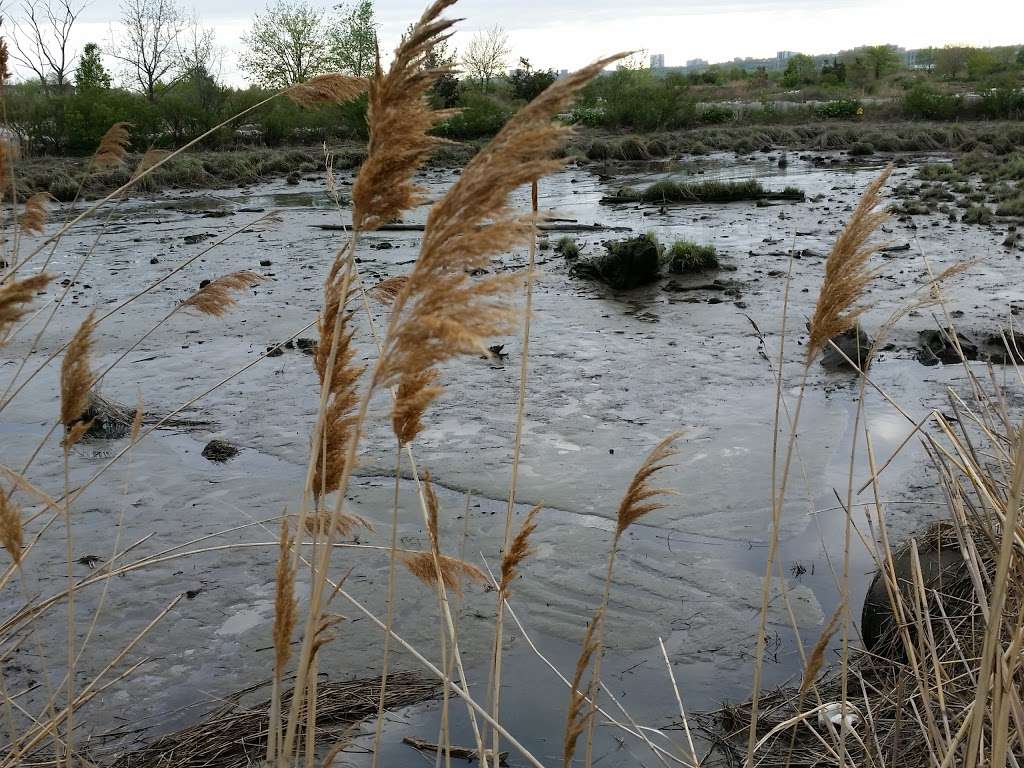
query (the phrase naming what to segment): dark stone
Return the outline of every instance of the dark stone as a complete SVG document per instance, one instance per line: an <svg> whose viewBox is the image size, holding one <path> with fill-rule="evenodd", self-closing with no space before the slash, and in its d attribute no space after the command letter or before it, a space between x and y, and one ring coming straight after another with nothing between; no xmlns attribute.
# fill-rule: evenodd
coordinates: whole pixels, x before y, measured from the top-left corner
<svg viewBox="0 0 1024 768"><path fill-rule="evenodd" d="M300 171L292 171L286 178L286 184L294 186L300 184L302 177Z"/></svg>
<svg viewBox="0 0 1024 768"><path fill-rule="evenodd" d="M203 450L201 455L205 458L211 461L221 463L228 461L238 455L239 449L235 446L224 441L215 439L207 443Z"/></svg>
<svg viewBox="0 0 1024 768"><path fill-rule="evenodd" d="M198 234L187 235L183 237L183 241L187 244L195 244L213 237L213 235L209 233L196 233Z"/></svg>
<svg viewBox="0 0 1024 768"><path fill-rule="evenodd" d="M888 590L882 572L877 571L865 597L861 620L861 631L865 648L874 653L899 660L905 654L903 643L898 634ZM961 552L954 544L943 541L935 535L932 541L920 542L918 555L923 583L928 594L934 590L943 595L957 595L970 587L970 578ZM907 546L895 555L892 564L897 583L907 605L913 605L915 585L911 547ZM911 641L915 643L916 629L912 620L908 625Z"/></svg>
<svg viewBox="0 0 1024 768"><path fill-rule="evenodd" d="M158 264L160 260L156 257L152 257L149 263L152 265Z"/></svg>
<svg viewBox="0 0 1024 768"><path fill-rule="evenodd" d="M867 355L873 343L872 338L858 325L853 328L830 339L840 350L862 370L870 364ZM857 370L832 346L828 344L822 354L821 365L829 371L853 371Z"/></svg>
<svg viewBox="0 0 1024 768"><path fill-rule="evenodd" d="M919 349L917 358L923 365L932 366L939 363L948 364L955 364L961 362L960 353L946 332L935 330L925 330L918 334ZM963 352L963 356L967 361L978 360L978 346L961 334L957 333L957 339Z"/></svg>
<svg viewBox="0 0 1024 768"><path fill-rule="evenodd" d="M208 279L203 279L200 283L199 288L200 290L204 288L210 284L212 280Z"/></svg>
<svg viewBox="0 0 1024 768"><path fill-rule="evenodd" d="M260 261L260 266L267 267L272 265L272 261L268 259L264 259Z"/></svg>
<svg viewBox="0 0 1024 768"><path fill-rule="evenodd" d="M630 289L651 283L660 278L660 255L656 240L647 236L640 236L634 238L606 243L607 253L596 258L580 262L573 266L571 274L578 277L600 281L615 289L622 290Z"/></svg>

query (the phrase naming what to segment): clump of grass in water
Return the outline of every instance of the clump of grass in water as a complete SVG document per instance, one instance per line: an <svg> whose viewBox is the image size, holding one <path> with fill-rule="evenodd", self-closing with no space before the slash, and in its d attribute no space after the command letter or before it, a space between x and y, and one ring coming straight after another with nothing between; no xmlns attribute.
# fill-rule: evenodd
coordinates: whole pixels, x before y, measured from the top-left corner
<svg viewBox="0 0 1024 768"><path fill-rule="evenodd" d="M580 255L580 249L574 238L567 236L562 236L556 243L553 250L567 259L577 259Z"/></svg>
<svg viewBox="0 0 1024 768"><path fill-rule="evenodd" d="M794 187L786 187L782 192L766 190L757 180L729 181L708 180L695 183L665 180L657 182L642 191L627 187L623 188L604 202L687 203L725 203L755 200L785 200L802 201L806 198L804 192Z"/></svg>
<svg viewBox="0 0 1024 768"><path fill-rule="evenodd" d="M697 244L689 241L680 240L675 242L667 253L669 273L678 274L684 274L718 269L720 265L717 252L714 246Z"/></svg>

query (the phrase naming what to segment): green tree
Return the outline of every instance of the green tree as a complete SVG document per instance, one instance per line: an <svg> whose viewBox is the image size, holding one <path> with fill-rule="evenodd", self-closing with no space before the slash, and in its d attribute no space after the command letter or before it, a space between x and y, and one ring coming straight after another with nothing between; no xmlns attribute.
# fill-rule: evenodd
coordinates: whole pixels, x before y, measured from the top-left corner
<svg viewBox="0 0 1024 768"><path fill-rule="evenodd" d="M514 98L526 101L531 101L542 92L556 80L556 73L552 70L534 70L527 58L520 58L519 67L510 74L509 81Z"/></svg>
<svg viewBox="0 0 1024 768"><path fill-rule="evenodd" d="M876 45L864 47L863 52L866 63L870 70L875 81L881 80L884 76L897 69L900 63L900 56L892 45Z"/></svg>
<svg viewBox="0 0 1024 768"><path fill-rule="evenodd" d="M256 14L251 27L241 38L245 49L239 59L240 66L254 82L265 87L282 88L307 79L330 70L332 53L329 44L329 36L322 13L304 0L277 0L261 14Z"/></svg>
<svg viewBox="0 0 1024 768"><path fill-rule="evenodd" d="M1000 64L990 51L981 48L971 50L967 58L966 66L967 68L967 75L970 80L979 80L988 76L996 72L1000 69Z"/></svg>
<svg viewBox="0 0 1024 768"><path fill-rule="evenodd" d="M358 76L369 76L375 67L377 51L376 30L372 0L360 0L353 5L343 4L334 7L338 14L329 32L333 64L340 70Z"/></svg>
<svg viewBox="0 0 1024 768"><path fill-rule="evenodd" d="M965 69L971 52L971 48L960 46L946 46L935 53L935 71L941 77L948 79L954 79L960 76Z"/></svg>
<svg viewBox="0 0 1024 768"><path fill-rule="evenodd" d="M74 83L77 91L82 92L87 91L108 90L111 86L111 78L102 61L101 50L96 43L86 43L74 74Z"/></svg>
<svg viewBox="0 0 1024 768"><path fill-rule="evenodd" d="M814 84L817 79L817 68L812 57L804 54L797 54L789 59L782 81L784 86L788 88L796 88L803 85Z"/></svg>

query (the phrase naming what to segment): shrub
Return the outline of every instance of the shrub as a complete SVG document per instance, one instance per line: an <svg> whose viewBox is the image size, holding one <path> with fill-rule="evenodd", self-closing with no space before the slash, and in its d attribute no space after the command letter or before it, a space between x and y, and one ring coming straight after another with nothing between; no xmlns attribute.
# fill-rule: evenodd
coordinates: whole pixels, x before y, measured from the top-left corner
<svg viewBox="0 0 1024 768"><path fill-rule="evenodd" d="M851 99L839 99L819 106L814 110L819 117L827 119L848 119L856 117L863 113L863 106L859 100Z"/></svg>
<svg viewBox="0 0 1024 768"><path fill-rule="evenodd" d="M1002 216L1024 217L1024 194L1005 200L1000 204L996 211L997 215Z"/></svg>
<svg viewBox="0 0 1024 768"><path fill-rule="evenodd" d="M705 124L716 125L732 122L735 118L735 114L731 108L715 105L703 109L700 116L700 121Z"/></svg>
<svg viewBox="0 0 1024 768"><path fill-rule="evenodd" d="M858 157L869 156L875 153L875 146L869 142L857 142L850 148L849 153L850 156Z"/></svg>
<svg viewBox="0 0 1024 768"><path fill-rule="evenodd" d="M654 183L642 192L628 187L620 189L612 199L614 201L660 203L678 203L687 202L724 203L748 200L773 199L804 200L804 191L789 186L781 192L767 191L757 180L733 181L708 180L696 183L678 182L670 180L664 180Z"/></svg>
<svg viewBox="0 0 1024 768"><path fill-rule="evenodd" d="M456 139L472 139L492 136L500 130L512 112L489 95L476 91L466 91L460 97L460 112L437 127L436 132L444 137Z"/></svg>
<svg viewBox="0 0 1024 768"><path fill-rule="evenodd" d="M574 259L578 258L580 254L580 250L575 240L569 236L562 236L556 243L554 248L555 252L568 259Z"/></svg>
<svg viewBox="0 0 1024 768"><path fill-rule="evenodd" d="M716 249L709 245L704 246L688 241L681 240L674 243L668 253L669 264L668 268L671 273L678 274L683 274L716 269L720 266Z"/></svg>
<svg viewBox="0 0 1024 768"><path fill-rule="evenodd" d="M920 82L912 86L905 95L903 99L903 109L906 115L914 119L951 120L958 116L962 107L962 99L958 96L942 94L929 84Z"/></svg>
<svg viewBox="0 0 1024 768"><path fill-rule="evenodd" d="M949 163L933 163L924 165L919 170L918 177L924 180L935 181L944 180L957 179L961 176L955 166Z"/></svg>
<svg viewBox="0 0 1024 768"><path fill-rule="evenodd" d="M986 206L982 205L972 205L967 209L962 218L962 222L970 224L986 225L992 222L993 216L992 210Z"/></svg>

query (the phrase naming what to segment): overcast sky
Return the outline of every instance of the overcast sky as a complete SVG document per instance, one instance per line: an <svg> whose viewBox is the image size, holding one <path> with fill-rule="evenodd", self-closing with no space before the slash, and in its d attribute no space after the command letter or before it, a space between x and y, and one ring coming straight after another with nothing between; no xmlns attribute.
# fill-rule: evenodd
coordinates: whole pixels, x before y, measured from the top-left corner
<svg viewBox="0 0 1024 768"><path fill-rule="evenodd" d="M1024 42L1024 0L756 0L460 0L451 13L464 19L454 40L457 49L477 30L498 24L508 30L514 62L523 55L536 67L574 69L597 57L624 49L639 49L647 53L664 53L667 65L682 64L695 57L717 62L739 56L767 57L779 50L825 53L866 44L891 43L911 48L947 44L999 45ZM224 52L223 77L233 85L244 82L235 62L240 37L266 0L204 0L194 8L203 24L215 29L217 40ZM427 0L379 0L375 3L383 51L393 49L406 25L421 13ZM92 0L82 17L78 31L79 41L107 42L118 15L118 0ZM334 2L312 0L314 4L329 10ZM3 5L13 11L19 0L7 0ZM181 0L186 6L197 0Z"/></svg>

